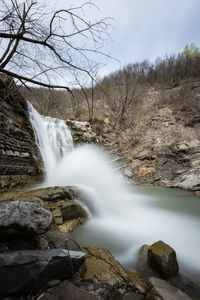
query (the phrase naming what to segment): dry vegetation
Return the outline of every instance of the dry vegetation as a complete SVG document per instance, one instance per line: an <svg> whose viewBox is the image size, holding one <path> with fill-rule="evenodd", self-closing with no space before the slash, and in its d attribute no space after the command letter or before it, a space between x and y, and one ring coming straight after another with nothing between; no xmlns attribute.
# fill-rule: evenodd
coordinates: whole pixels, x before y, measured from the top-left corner
<svg viewBox="0 0 200 300"><path fill-rule="evenodd" d="M199 86L200 72L200 59L199 55L191 55L183 53L176 56L167 57L163 60L157 59L155 63L151 64L146 61L140 63L130 64L123 69L105 77L92 88L81 88L73 90L73 96L66 91L62 90L56 91L51 89L39 88L31 88L31 92L24 87L21 90L22 94L31 102L41 114L64 119L71 118L76 118L80 120L88 120L92 122L102 123L105 118L109 118L113 126L125 128L134 127L140 118L141 114L145 113L143 104L148 97L149 89L153 89L160 92L156 104L158 106L171 106L175 113L180 112L186 123L197 122L200 118L200 105L199 96L195 89ZM149 106L151 106L151 101L149 100ZM194 111L196 117L193 118ZM148 106L147 102L144 106Z"/></svg>

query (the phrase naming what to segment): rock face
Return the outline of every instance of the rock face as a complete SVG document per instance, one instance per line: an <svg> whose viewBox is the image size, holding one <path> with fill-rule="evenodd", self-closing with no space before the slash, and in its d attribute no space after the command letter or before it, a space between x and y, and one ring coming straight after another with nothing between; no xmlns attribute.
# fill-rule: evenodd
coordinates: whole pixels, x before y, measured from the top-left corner
<svg viewBox="0 0 200 300"><path fill-rule="evenodd" d="M37 235L46 232L49 228L52 221L52 216L50 212L43 208L37 203L19 201L19 200L13 201L0 201L0 235L6 236L13 235Z"/></svg>
<svg viewBox="0 0 200 300"><path fill-rule="evenodd" d="M178 187L195 191L200 191L200 117L198 104L200 92L200 80L191 82L191 86L184 96L184 102L182 92L185 86L184 85L168 89L156 86L144 89L142 98L138 107L135 107L134 114L127 112L126 124L122 124L117 130L113 130L114 123L101 124L99 140L105 147L119 157L123 157L122 169L130 183L159 185L169 187Z"/></svg>
<svg viewBox="0 0 200 300"><path fill-rule="evenodd" d="M96 135L92 130L91 126L89 122L84 122L68 120L67 123L67 124L71 130L74 143L76 144L89 143L94 143L98 142L98 139Z"/></svg>
<svg viewBox="0 0 200 300"><path fill-rule="evenodd" d="M178 264L175 251L168 245L161 241L159 241L151 245L148 251L148 263L164 277L169 277L177 273L179 270Z"/></svg>
<svg viewBox="0 0 200 300"><path fill-rule="evenodd" d="M0 290L0 295L22 295L31 293L37 293L42 288L54 285L59 282L71 277L80 267L84 261L85 257L85 254L81 252L69 251L61 249L54 249L43 251L33 250L19 251L1 254L0 255L0 279L1 283Z"/></svg>
<svg viewBox="0 0 200 300"><path fill-rule="evenodd" d="M0 108L0 188L4 188L11 187L15 185L20 185L20 183L24 183L42 176L41 165L41 159L36 145L33 131L29 120L26 101L18 92L11 78L0 74L0 99L5 99L5 101L1 103Z"/></svg>
<svg viewBox="0 0 200 300"><path fill-rule="evenodd" d="M86 253L87 257L86 262L86 268L84 274L83 272L83 277L84 279L88 279L95 278L101 281L104 281L110 284L114 284L118 283L122 281L127 281L128 277L126 272L124 268L122 267L118 261L116 261L109 251L108 249L101 247L102 248L97 248L93 246L87 246L89 247L84 247L83 246L82 251Z"/></svg>

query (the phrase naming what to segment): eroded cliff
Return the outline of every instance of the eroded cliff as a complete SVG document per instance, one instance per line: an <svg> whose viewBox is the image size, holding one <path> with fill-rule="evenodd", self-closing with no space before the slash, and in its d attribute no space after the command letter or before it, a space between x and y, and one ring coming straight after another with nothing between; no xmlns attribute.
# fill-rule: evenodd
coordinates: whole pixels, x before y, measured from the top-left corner
<svg viewBox="0 0 200 300"><path fill-rule="evenodd" d="M33 131L29 120L26 101L20 94L12 79L1 74L0 77L0 188L7 188L27 183L31 180L31 181L39 179L42 175L41 164L41 159L36 145Z"/></svg>

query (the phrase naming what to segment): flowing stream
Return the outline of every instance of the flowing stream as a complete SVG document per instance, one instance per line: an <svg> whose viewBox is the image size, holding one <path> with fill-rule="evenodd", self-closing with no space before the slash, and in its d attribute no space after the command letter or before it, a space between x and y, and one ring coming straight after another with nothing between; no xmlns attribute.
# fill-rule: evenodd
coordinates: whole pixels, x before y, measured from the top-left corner
<svg viewBox="0 0 200 300"><path fill-rule="evenodd" d="M186 272L190 275L195 274L200 274L200 256L199 252L200 246L199 232L200 226L200 204L199 197L196 197L191 193L184 191L154 187L131 187L123 183L122 176L114 171L115 167L110 162L108 158L103 151L94 146L87 145L74 148L71 134L69 129L64 121L39 115L29 103L29 112L37 143L42 155L46 172L45 186L65 186L69 185L78 186L82 191L85 204L88 208L90 212L89 219L86 224L79 228L74 235L79 242L84 245L92 244L98 246L104 246L109 248L114 256L125 266L130 266L134 265L138 250L143 244L151 244L156 241L162 240L172 246L176 251L181 271Z"/></svg>

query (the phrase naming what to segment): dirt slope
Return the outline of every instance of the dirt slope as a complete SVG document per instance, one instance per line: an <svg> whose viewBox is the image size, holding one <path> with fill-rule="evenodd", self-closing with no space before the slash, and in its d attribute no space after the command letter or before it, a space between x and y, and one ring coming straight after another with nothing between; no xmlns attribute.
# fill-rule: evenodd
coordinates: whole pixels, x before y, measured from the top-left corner
<svg viewBox="0 0 200 300"><path fill-rule="evenodd" d="M132 183L160 185L171 187L178 187L198 191L200 188L200 110L199 106L200 98L200 81L187 83L173 89L149 88L144 95L137 118L133 126L125 127L121 128L113 127L112 121L109 117L104 119L104 124L100 126L93 126L94 130L99 134L102 144L116 156L118 161L123 160L121 164L125 174Z"/></svg>

